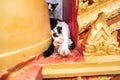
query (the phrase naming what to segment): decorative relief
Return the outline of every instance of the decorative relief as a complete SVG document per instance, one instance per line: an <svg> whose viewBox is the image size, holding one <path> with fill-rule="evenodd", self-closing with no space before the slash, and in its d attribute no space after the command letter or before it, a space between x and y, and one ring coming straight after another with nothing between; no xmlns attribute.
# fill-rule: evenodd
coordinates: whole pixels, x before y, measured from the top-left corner
<svg viewBox="0 0 120 80"><path fill-rule="evenodd" d="M92 27L91 27L92 29L89 35L85 45L85 51L83 52L85 56L86 55L112 55L117 54L117 55L119 54L120 56L120 47L118 46L119 44L117 41L117 35L118 31L114 31L113 33L107 25L105 15L106 14L102 13L95 23L94 23Z"/></svg>
<svg viewBox="0 0 120 80"><path fill-rule="evenodd" d="M79 13L83 13L83 12L87 11L87 10L97 6L98 5L107 1L109 0L79 0Z"/></svg>
<svg viewBox="0 0 120 80"><path fill-rule="evenodd" d="M118 42L112 42L111 44L108 42L103 41L105 42L101 42L90 44L92 45L87 45L85 46L86 48L84 52L85 55L103 55L116 54L120 54L120 48L118 48Z"/></svg>

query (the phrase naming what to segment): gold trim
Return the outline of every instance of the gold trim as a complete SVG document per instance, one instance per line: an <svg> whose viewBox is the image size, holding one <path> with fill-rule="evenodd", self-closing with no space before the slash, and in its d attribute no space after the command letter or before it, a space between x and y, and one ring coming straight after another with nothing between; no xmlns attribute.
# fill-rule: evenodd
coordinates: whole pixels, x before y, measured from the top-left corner
<svg viewBox="0 0 120 80"><path fill-rule="evenodd" d="M20 49L7 53L2 53L0 56L1 57L9 56L10 55L23 51L34 48L35 47L36 47L45 43L51 39L51 36L50 38L46 40L36 44L35 45L24 48Z"/></svg>

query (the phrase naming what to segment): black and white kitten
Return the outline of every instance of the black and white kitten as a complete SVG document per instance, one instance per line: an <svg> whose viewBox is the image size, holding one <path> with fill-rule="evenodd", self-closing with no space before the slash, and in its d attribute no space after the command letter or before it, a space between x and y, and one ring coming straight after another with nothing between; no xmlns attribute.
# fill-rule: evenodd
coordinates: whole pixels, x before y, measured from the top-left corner
<svg viewBox="0 0 120 80"><path fill-rule="evenodd" d="M61 56L66 56L69 55L70 52L70 50L74 49L75 48L75 45L71 37L70 37L69 27L67 23L59 19L53 18L53 16L52 16L54 14L54 11L56 9L57 6L54 6L59 4L51 4L51 3L48 3L48 7L50 12L50 17L52 17L52 18L50 18L50 24L51 24L51 34L52 34L52 42L50 46L45 52L43 53L44 57L47 57L53 54L55 50L56 52L58 52ZM52 15L51 15L52 12ZM52 8L52 9L51 9Z"/></svg>
<svg viewBox="0 0 120 80"><path fill-rule="evenodd" d="M55 17L54 12L56 8L58 5L58 3L46 3L48 4L49 14L51 18L54 18Z"/></svg>

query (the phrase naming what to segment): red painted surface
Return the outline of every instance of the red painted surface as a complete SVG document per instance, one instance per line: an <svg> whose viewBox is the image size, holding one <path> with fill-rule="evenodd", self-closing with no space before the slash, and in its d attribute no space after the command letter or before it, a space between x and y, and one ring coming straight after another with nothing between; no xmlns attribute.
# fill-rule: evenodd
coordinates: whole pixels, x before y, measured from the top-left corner
<svg viewBox="0 0 120 80"><path fill-rule="evenodd" d="M9 71L8 74L1 74L2 76L1 75L0 80L10 80L14 78L16 79L14 80L42 80L42 75L41 71L42 69L42 65L47 64L55 64L64 63L62 64L71 63L75 63L80 62L84 60L82 56L78 51L79 50L75 49L71 51L71 54L65 57L55 56L57 57L51 57L53 56L45 58L42 56L42 55L38 57L34 58L34 59L24 63L17 66L12 70Z"/></svg>

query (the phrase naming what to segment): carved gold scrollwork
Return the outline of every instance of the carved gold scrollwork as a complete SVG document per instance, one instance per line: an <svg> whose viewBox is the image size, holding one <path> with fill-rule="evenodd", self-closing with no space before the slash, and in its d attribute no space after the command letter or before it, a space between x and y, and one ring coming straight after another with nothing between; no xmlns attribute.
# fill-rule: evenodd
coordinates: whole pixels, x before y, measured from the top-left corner
<svg viewBox="0 0 120 80"><path fill-rule="evenodd" d="M89 54L90 55L109 55L120 54L120 48L118 47L118 43L116 42L110 42L112 43L108 42L98 42L100 43L95 43L88 45L90 44L86 45L85 53ZM108 43L109 43L109 44L108 45Z"/></svg>
<svg viewBox="0 0 120 80"><path fill-rule="evenodd" d="M85 49L84 53L88 55L117 55L119 54L120 56L120 50L119 43L117 41L117 33L119 33L113 30L113 32L111 27L111 29L105 24L107 24L106 21L106 17L104 13L99 16L96 22L96 23L93 24L91 33L89 34L87 44L85 45ZM115 30L117 29L118 31L117 27Z"/></svg>

